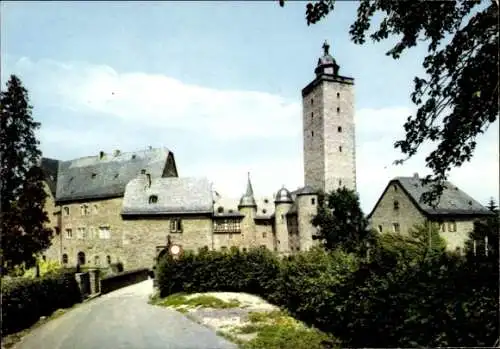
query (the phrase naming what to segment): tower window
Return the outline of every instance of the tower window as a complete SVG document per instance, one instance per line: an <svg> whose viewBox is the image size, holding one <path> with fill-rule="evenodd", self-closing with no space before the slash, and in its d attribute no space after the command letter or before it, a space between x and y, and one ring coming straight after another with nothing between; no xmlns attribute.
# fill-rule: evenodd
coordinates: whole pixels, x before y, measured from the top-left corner
<svg viewBox="0 0 500 349"><path fill-rule="evenodd" d="M154 195L151 195L149 198L149 202L150 204L154 204L158 202L158 196Z"/></svg>
<svg viewBox="0 0 500 349"><path fill-rule="evenodd" d="M315 198L311 198L311 204L314 205L315 205Z"/></svg>
<svg viewBox="0 0 500 349"><path fill-rule="evenodd" d="M342 180L339 180L338 183L339 187L342 186Z"/></svg>
<svg viewBox="0 0 500 349"><path fill-rule="evenodd" d="M395 233L399 233L400 231L400 227L399 223L393 223L393 232Z"/></svg>
<svg viewBox="0 0 500 349"><path fill-rule="evenodd" d="M311 131L311 135L313 138L314 134L314 131Z"/></svg>
<svg viewBox="0 0 500 349"><path fill-rule="evenodd" d="M313 119L314 115L313 111L312 113L311 111L311 119Z"/></svg>
<svg viewBox="0 0 500 349"><path fill-rule="evenodd" d="M310 101L311 105L313 105L314 101L313 97L312 99L311 97L311 103Z"/></svg>
<svg viewBox="0 0 500 349"><path fill-rule="evenodd" d="M339 127L337 128L339 133L342 132L342 127L341 126L337 126Z"/></svg>
<svg viewBox="0 0 500 349"><path fill-rule="evenodd" d="M379 225L378 228L379 232L382 233L383 229L382 225Z"/></svg>
<svg viewBox="0 0 500 349"><path fill-rule="evenodd" d="M340 108L338 106L337 108L337 113L341 112L340 111Z"/></svg>
<svg viewBox="0 0 500 349"><path fill-rule="evenodd" d="M337 98L341 97L340 96L340 93L338 91L337 93Z"/></svg>
<svg viewBox="0 0 500 349"><path fill-rule="evenodd" d="M339 152L342 152L342 146L339 146Z"/></svg>
<svg viewBox="0 0 500 349"><path fill-rule="evenodd" d="M394 210L399 210L399 203L396 199L393 203L393 206Z"/></svg>

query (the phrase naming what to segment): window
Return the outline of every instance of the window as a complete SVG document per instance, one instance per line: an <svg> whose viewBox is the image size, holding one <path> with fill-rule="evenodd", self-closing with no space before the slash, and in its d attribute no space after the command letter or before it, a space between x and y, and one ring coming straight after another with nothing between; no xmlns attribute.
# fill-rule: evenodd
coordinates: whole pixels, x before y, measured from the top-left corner
<svg viewBox="0 0 500 349"><path fill-rule="evenodd" d="M457 231L456 222L454 221L448 223L448 231L451 232L455 232Z"/></svg>
<svg viewBox="0 0 500 349"><path fill-rule="evenodd" d="M314 100L312 97L310 102L312 106L314 102Z"/></svg>
<svg viewBox="0 0 500 349"><path fill-rule="evenodd" d="M69 209L70 208L66 206L65 208L64 206L64 213L67 217L68 216L70 211Z"/></svg>
<svg viewBox="0 0 500 349"><path fill-rule="evenodd" d="M340 93L338 91L337 93L337 98L341 97L340 96Z"/></svg>
<svg viewBox="0 0 500 349"><path fill-rule="evenodd" d="M393 209L395 210L399 210L399 203L396 199L393 203Z"/></svg>
<svg viewBox="0 0 500 349"><path fill-rule="evenodd" d="M116 179L120 176L119 175L117 172L114 176L114 179Z"/></svg>
<svg viewBox="0 0 500 349"><path fill-rule="evenodd" d="M99 237L102 239L110 239L110 230L108 226L102 226L100 227L99 228Z"/></svg>
<svg viewBox="0 0 500 349"><path fill-rule="evenodd" d="M340 134L342 131L342 127L340 126L339 125L337 129Z"/></svg>
<svg viewBox="0 0 500 349"><path fill-rule="evenodd" d="M264 200L265 205L266 204L270 203L269 202L269 201L266 197Z"/></svg>
<svg viewBox="0 0 500 349"><path fill-rule="evenodd" d="M266 209L262 209L262 213L265 214L267 213L267 210Z"/></svg>
<svg viewBox="0 0 500 349"><path fill-rule="evenodd" d="M84 252L79 252L77 256L77 263L81 265L84 265L86 263L86 259L85 254Z"/></svg>
<svg viewBox="0 0 500 349"><path fill-rule="evenodd" d="M71 239L73 237L72 233L72 229L68 229L70 228L66 229L66 237L67 239Z"/></svg>
<svg viewBox="0 0 500 349"><path fill-rule="evenodd" d="M261 250L262 249L266 249L266 245L260 245Z"/></svg>
<svg viewBox="0 0 500 349"><path fill-rule="evenodd" d="M42 258L43 261L47 261L45 260L47 259L45 255L43 255Z"/></svg>
<svg viewBox="0 0 500 349"><path fill-rule="evenodd" d="M445 223L441 223L440 228L440 229L442 232L446 232L446 224Z"/></svg>
<svg viewBox="0 0 500 349"><path fill-rule="evenodd" d="M88 205L81 205L80 207L81 211L81 215L84 216L88 215L89 213Z"/></svg>
<svg viewBox="0 0 500 349"><path fill-rule="evenodd" d="M311 111L311 119L313 119L314 115L313 111L312 113Z"/></svg>
<svg viewBox="0 0 500 349"><path fill-rule="evenodd" d="M214 221L214 232L240 232L240 221L236 219L223 219L225 220L220 220Z"/></svg>
<svg viewBox="0 0 500 349"><path fill-rule="evenodd" d="M173 233L181 233L182 231L182 227L181 220L177 218L175 219L171 219L170 222L170 231Z"/></svg>
<svg viewBox="0 0 500 349"><path fill-rule="evenodd" d="M342 185L342 180L339 180L338 183L339 187L343 186Z"/></svg>
<svg viewBox="0 0 500 349"><path fill-rule="evenodd" d="M77 228L77 238L80 239L85 239L86 237L86 229L84 227L81 227Z"/></svg>
<svg viewBox="0 0 500 349"><path fill-rule="evenodd" d="M314 205L315 205L315 198L311 198L311 204Z"/></svg>
<svg viewBox="0 0 500 349"><path fill-rule="evenodd" d="M223 213L224 212L224 208L221 206L220 205L217 209L218 214L219 213Z"/></svg>
<svg viewBox="0 0 500 349"><path fill-rule="evenodd" d="M382 225L380 225L378 226L378 230L381 234L383 230L383 229Z"/></svg>
<svg viewBox="0 0 500 349"><path fill-rule="evenodd" d="M339 152L342 152L342 146L339 146L338 150L339 148Z"/></svg>
<svg viewBox="0 0 500 349"><path fill-rule="evenodd" d="M96 178L96 173L92 173L91 178L94 179Z"/></svg>
<svg viewBox="0 0 500 349"><path fill-rule="evenodd" d="M398 189L397 185L393 185L393 188L396 193L398 190Z"/></svg>
<svg viewBox="0 0 500 349"><path fill-rule="evenodd" d="M106 256L107 264L110 265L112 263L111 256L109 255Z"/></svg>
<svg viewBox="0 0 500 349"><path fill-rule="evenodd" d="M313 138L314 134L314 131L311 131L311 135Z"/></svg>
<svg viewBox="0 0 500 349"><path fill-rule="evenodd" d="M95 256L94 259L94 265L96 266L100 266L100 258L99 256Z"/></svg>
<svg viewBox="0 0 500 349"><path fill-rule="evenodd" d="M156 204L158 201L158 196L154 195L151 195L149 198L149 204Z"/></svg>
<svg viewBox="0 0 500 349"><path fill-rule="evenodd" d="M400 231L400 227L399 223L393 223L393 232L395 233L399 233Z"/></svg>
<svg viewBox="0 0 500 349"><path fill-rule="evenodd" d="M62 256L62 264L66 265L68 262L68 256L65 252Z"/></svg>
<svg viewBox="0 0 500 349"><path fill-rule="evenodd" d="M267 238L267 232L263 232L262 234L262 238Z"/></svg>
<svg viewBox="0 0 500 349"><path fill-rule="evenodd" d="M337 113L341 112L340 111L340 108L338 106L337 108Z"/></svg>
<svg viewBox="0 0 500 349"><path fill-rule="evenodd" d="M221 251L226 252L227 251L227 247L226 246L222 246L221 249Z"/></svg>

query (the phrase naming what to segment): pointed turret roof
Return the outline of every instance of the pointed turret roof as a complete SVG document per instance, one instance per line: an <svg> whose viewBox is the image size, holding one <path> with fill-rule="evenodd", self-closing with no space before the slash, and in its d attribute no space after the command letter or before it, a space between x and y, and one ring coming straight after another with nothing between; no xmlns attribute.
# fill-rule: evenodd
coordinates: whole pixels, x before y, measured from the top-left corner
<svg viewBox="0 0 500 349"><path fill-rule="evenodd" d="M257 207L250 178L250 173L248 173L248 177L247 186L245 194L241 197L239 205L239 207Z"/></svg>

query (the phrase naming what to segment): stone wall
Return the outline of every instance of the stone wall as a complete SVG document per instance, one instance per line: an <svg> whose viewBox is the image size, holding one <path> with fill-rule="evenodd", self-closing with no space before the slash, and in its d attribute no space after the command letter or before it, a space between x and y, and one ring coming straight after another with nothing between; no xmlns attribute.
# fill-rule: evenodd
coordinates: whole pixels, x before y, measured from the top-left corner
<svg viewBox="0 0 500 349"><path fill-rule="evenodd" d="M374 229L379 232L394 232L393 223L399 223L399 232L406 234L416 224L423 224L425 221L425 216L418 209L410 199L398 183L394 183L389 186L376 207L370 218L371 224ZM394 201L398 201L399 209L394 209Z"/></svg>
<svg viewBox="0 0 500 349"><path fill-rule="evenodd" d="M202 248L207 247L211 250L213 245L212 238L212 221L210 216L190 216L186 215L178 217L163 217L155 219L151 217L146 217L139 219L124 220L122 236L123 242L123 250L126 260L125 269L142 268L150 268L154 265L158 246L165 246L167 241L167 235L171 235L171 243L181 245L184 250L190 250L195 252ZM181 218L182 233L172 233L170 230L170 220L176 218Z"/></svg>
<svg viewBox="0 0 500 349"><path fill-rule="evenodd" d="M303 131L304 153L304 167L305 185L328 192L343 186L355 190L356 186L355 133L355 124L354 115L355 111L354 98L354 85L349 83L323 80L316 85L311 91L303 97Z"/></svg>
<svg viewBox="0 0 500 349"><path fill-rule="evenodd" d="M317 213L318 198L317 195L298 195L296 200L297 200L298 213L297 215L298 221L299 243L299 247L301 251L307 251L312 248L315 241L313 241L313 235L315 235L317 229L313 226L311 222L314 217Z"/></svg>

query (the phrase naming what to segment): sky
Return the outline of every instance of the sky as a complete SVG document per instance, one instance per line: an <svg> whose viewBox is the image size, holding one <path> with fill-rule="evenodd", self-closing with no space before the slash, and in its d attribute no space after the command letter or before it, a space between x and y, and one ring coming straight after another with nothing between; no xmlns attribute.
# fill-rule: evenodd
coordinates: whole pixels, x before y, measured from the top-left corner
<svg viewBox="0 0 500 349"><path fill-rule="evenodd" d="M42 124L38 135L43 156L64 160L93 155L118 149L124 152L156 147L167 147L174 153L180 176L207 177L221 195L238 198L244 192L249 171L256 196L270 196L283 186L293 190L304 184L301 91L314 77L314 69L326 39L331 45L330 51L340 66L340 74L355 78L355 102L357 187L363 211L369 213L389 181L396 176L410 176L417 172L422 176L429 173L424 161L431 148L427 146L402 166L392 165L393 161L403 156L392 145L404 136L402 125L415 108L410 99L414 77L423 75L421 64L426 48L417 46L396 61L384 54L395 41L357 45L350 41L348 30L356 15L357 2L338 2L333 14L318 24L307 26L305 19L305 2L289 2L281 9L277 1L247 2L20 2L2 1L1 5L1 80L3 89L10 74L18 75L29 92L34 118ZM450 172L450 181L484 204L499 193L499 140L497 120L479 140L474 160Z"/></svg>

